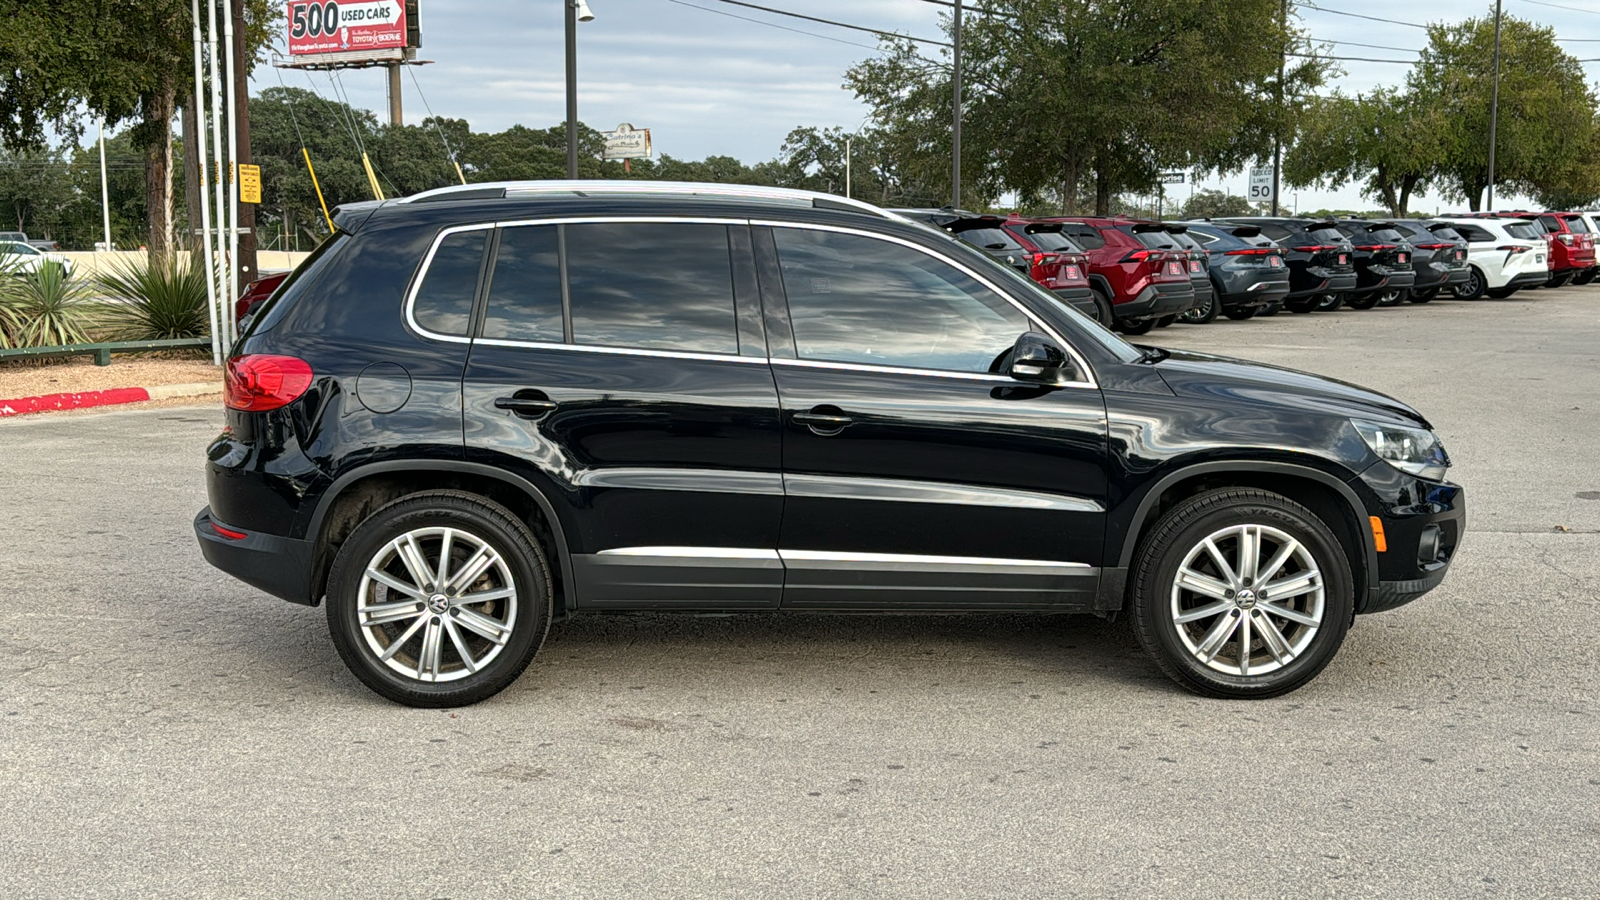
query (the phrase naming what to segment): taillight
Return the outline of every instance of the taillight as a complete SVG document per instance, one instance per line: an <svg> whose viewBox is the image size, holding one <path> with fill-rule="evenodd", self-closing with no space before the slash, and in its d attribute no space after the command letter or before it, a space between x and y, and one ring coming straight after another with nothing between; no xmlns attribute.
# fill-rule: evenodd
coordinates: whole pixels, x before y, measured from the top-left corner
<svg viewBox="0 0 1600 900"><path fill-rule="evenodd" d="M1148 250L1141 250L1130 253L1121 260L1121 262L1141 262L1153 259L1160 259L1161 255Z"/></svg>
<svg viewBox="0 0 1600 900"><path fill-rule="evenodd" d="M1032 254L1032 261L1034 265L1042 265L1055 262L1059 258L1059 254L1044 252L1036 252Z"/></svg>
<svg viewBox="0 0 1600 900"><path fill-rule="evenodd" d="M1570 246L1573 242L1573 236L1570 234L1560 234L1558 237L1561 242Z"/></svg>
<svg viewBox="0 0 1600 900"><path fill-rule="evenodd" d="M230 409L255 412L280 408L303 396L311 385L313 373L309 363L294 357L270 355L246 355L232 358L228 362L225 375L225 405Z"/></svg>
<svg viewBox="0 0 1600 900"><path fill-rule="evenodd" d="M1384 244L1374 244L1370 245L1357 245L1352 248L1356 251L1377 252L1391 249L1395 249L1396 245Z"/></svg>
<svg viewBox="0 0 1600 900"><path fill-rule="evenodd" d="M1068 265L1063 267L1061 277L1065 279L1072 280L1080 279L1081 275L1079 267L1075 265Z"/></svg>
<svg viewBox="0 0 1600 900"><path fill-rule="evenodd" d="M1233 256L1257 256L1273 254L1277 252L1276 248L1256 247L1258 248L1238 249L1226 251L1224 255ZM1324 248L1317 247L1303 248L1309 250L1319 250Z"/></svg>
<svg viewBox="0 0 1600 900"><path fill-rule="evenodd" d="M1505 251L1511 254L1526 252L1533 248L1513 245L1503 245L1495 248L1500 251Z"/></svg>

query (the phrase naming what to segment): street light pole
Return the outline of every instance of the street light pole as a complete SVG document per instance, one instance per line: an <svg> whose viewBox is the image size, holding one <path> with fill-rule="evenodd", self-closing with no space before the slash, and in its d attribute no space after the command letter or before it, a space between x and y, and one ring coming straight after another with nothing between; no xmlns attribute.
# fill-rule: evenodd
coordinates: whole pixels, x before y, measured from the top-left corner
<svg viewBox="0 0 1600 900"><path fill-rule="evenodd" d="M578 127L576 81L576 23L592 21L594 16L585 0L564 0L565 12L565 53L567 117L566 121L567 153L567 177L571 180L578 179Z"/></svg>
<svg viewBox="0 0 1600 900"><path fill-rule="evenodd" d="M962 21L963 5L962 0L955 0L953 18L953 125L952 138L953 160L952 183L953 206L957 208L961 207L961 130L962 108L962 72L961 67Z"/></svg>
<svg viewBox="0 0 1600 900"><path fill-rule="evenodd" d="M109 211L108 186L104 132L104 117L99 118L99 134L100 172L102 203L104 245L103 249L108 252L113 249L112 244Z"/></svg>
<svg viewBox="0 0 1600 900"><path fill-rule="evenodd" d="M1488 164L1487 204L1485 210L1494 211L1494 181L1498 102L1498 92L1500 77L1501 0L1496 1L1493 70L1493 79Z"/></svg>

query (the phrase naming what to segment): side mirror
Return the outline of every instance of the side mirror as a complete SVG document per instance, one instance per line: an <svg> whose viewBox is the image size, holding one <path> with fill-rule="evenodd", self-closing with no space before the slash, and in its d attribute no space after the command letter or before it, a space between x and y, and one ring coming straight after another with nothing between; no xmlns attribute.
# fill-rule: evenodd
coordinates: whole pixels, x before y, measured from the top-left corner
<svg viewBox="0 0 1600 900"><path fill-rule="evenodd" d="M1076 380L1076 373L1070 358L1062 348L1046 335L1035 332L1028 332L1019 337L1012 349L1006 374L1016 380L1033 384L1056 386L1066 384Z"/></svg>

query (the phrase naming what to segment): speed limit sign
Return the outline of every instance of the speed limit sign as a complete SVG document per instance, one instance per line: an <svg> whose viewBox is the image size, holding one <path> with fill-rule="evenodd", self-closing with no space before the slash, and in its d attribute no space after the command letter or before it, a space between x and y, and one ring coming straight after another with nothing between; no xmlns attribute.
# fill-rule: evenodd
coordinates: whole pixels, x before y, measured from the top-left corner
<svg viewBox="0 0 1600 900"><path fill-rule="evenodd" d="M1268 166L1250 168L1248 199L1252 201L1265 201L1271 199L1273 192L1273 168Z"/></svg>

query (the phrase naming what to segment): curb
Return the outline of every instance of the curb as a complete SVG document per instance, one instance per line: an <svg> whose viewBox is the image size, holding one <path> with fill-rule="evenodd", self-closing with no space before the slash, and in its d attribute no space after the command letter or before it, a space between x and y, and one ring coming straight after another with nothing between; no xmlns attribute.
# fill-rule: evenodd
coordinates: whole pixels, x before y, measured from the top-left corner
<svg viewBox="0 0 1600 900"><path fill-rule="evenodd" d="M185 384L122 388L74 393L62 393L11 399L0 399L0 418L46 411L69 410L190 396L200 396L222 392L222 385L213 383L191 383Z"/></svg>

